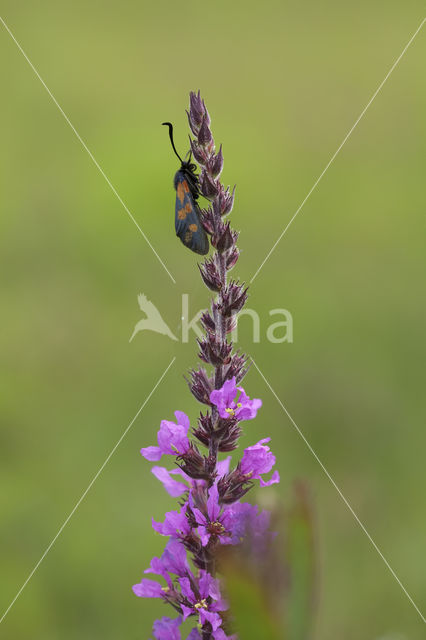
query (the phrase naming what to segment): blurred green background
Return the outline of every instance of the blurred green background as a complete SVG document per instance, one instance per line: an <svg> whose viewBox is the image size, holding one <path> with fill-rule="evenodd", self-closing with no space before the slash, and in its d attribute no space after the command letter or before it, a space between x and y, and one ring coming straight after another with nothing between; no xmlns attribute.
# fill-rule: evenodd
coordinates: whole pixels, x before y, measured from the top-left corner
<svg viewBox="0 0 426 640"><path fill-rule="evenodd" d="M189 90L201 88L211 114L216 142L224 142L224 182L238 185L232 222L240 233L241 257L234 274L247 281L252 276L424 16L424 2L218 2L208 4L192 2L17 2L2 1L2 16L174 276L173 284L3 27L0 32L2 78L0 176L2 211L0 220L1 336L1 609L5 610L174 355L177 359L105 469L1 625L0 637L75 640L148 639L153 618L170 612L156 602L137 599L130 590L164 542L151 531L151 514L158 518L172 505L139 453L140 446L153 444L158 423L179 407L195 419L198 409L181 376L197 361L194 340L185 345L153 333L141 333L127 342L141 315L136 296L142 291L156 304L172 329L179 323L181 293L190 293L191 313L207 305L208 291L200 286L195 257L174 238L172 178L177 166L161 121L174 121L178 150L187 151L186 109ZM250 306L261 315L262 343L253 345L248 318L241 321L240 343L254 358L420 608L425 610L425 419L424 384L425 348L425 84L426 33L423 29L251 287ZM246 426L245 446L270 434L282 481L276 491L286 502L295 477L309 482L315 503L320 584L314 639L418 640L425 634L422 621L255 370L244 381L250 395L264 399L258 419ZM290 309L294 320L294 344L272 345L265 340L270 308Z"/></svg>

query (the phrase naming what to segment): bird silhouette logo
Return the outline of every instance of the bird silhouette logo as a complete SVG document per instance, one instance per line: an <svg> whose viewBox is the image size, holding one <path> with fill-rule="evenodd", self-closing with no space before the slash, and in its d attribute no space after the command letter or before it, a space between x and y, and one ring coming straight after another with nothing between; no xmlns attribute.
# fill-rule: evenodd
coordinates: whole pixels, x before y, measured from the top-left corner
<svg viewBox="0 0 426 640"><path fill-rule="evenodd" d="M147 317L141 320L136 324L132 335L129 340L130 343L137 333L143 331L148 330L156 332L167 336L173 340L178 341L178 339L171 331L163 319L160 313L153 303L142 293L138 295L138 303L141 310Z"/></svg>

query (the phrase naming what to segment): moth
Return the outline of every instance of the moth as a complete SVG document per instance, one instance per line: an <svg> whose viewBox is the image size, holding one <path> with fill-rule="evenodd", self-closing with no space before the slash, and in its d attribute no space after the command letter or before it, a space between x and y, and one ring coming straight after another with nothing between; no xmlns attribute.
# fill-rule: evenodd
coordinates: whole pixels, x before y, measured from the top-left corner
<svg viewBox="0 0 426 640"><path fill-rule="evenodd" d="M173 125L169 122L164 122L163 125L168 126L170 139L173 150L181 163L181 167L176 173L174 177L174 187L176 191L175 218L175 226L176 234L184 245L192 251L201 255L206 255L209 250L209 243L207 235L201 223L199 207L196 201L200 195L198 177L195 173L196 165L191 162L191 152L188 161L182 160L176 150L173 138Z"/></svg>

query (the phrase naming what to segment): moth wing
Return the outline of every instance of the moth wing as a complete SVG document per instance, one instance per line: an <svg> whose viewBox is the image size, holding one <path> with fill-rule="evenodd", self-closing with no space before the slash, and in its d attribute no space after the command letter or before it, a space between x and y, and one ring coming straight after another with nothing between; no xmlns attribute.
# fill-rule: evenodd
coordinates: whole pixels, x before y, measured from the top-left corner
<svg viewBox="0 0 426 640"><path fill-rule="evenodd" d="M176 234L180 239L184 245L193 251L201 255L207 254L209 249L209 244L207 235L201 223L199 211L192 195L186 178L182 175L178 175L176 181L176 193L175 224Z"/></svg>

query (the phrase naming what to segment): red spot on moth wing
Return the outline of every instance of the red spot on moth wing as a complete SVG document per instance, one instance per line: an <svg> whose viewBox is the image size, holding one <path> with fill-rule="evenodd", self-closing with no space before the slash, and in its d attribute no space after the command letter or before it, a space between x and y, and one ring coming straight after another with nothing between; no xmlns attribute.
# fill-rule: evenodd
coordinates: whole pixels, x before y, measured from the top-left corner
<svg viewBox="0 0 426 640"><path fill-rule="evenodd" d="M190 224L189 226L189 230L192 232L196 232L198 228L199 227L195 224Z"/></svg>
<svg viewBox="0 0 426 640"><path fill-rule="evenodd" d="M185 187L182 185L187 183L185 183L179 182L177 186L177 196L181 203L182 204L183 204L185 197Z"/></svg>
<svg viewBox="0 0 426 640"><path fill-rule="evenodd" d="M188 184L186 180L183 180L182 184L183 186L184 191L187 193L189 193L190 190Z"/></svg>

